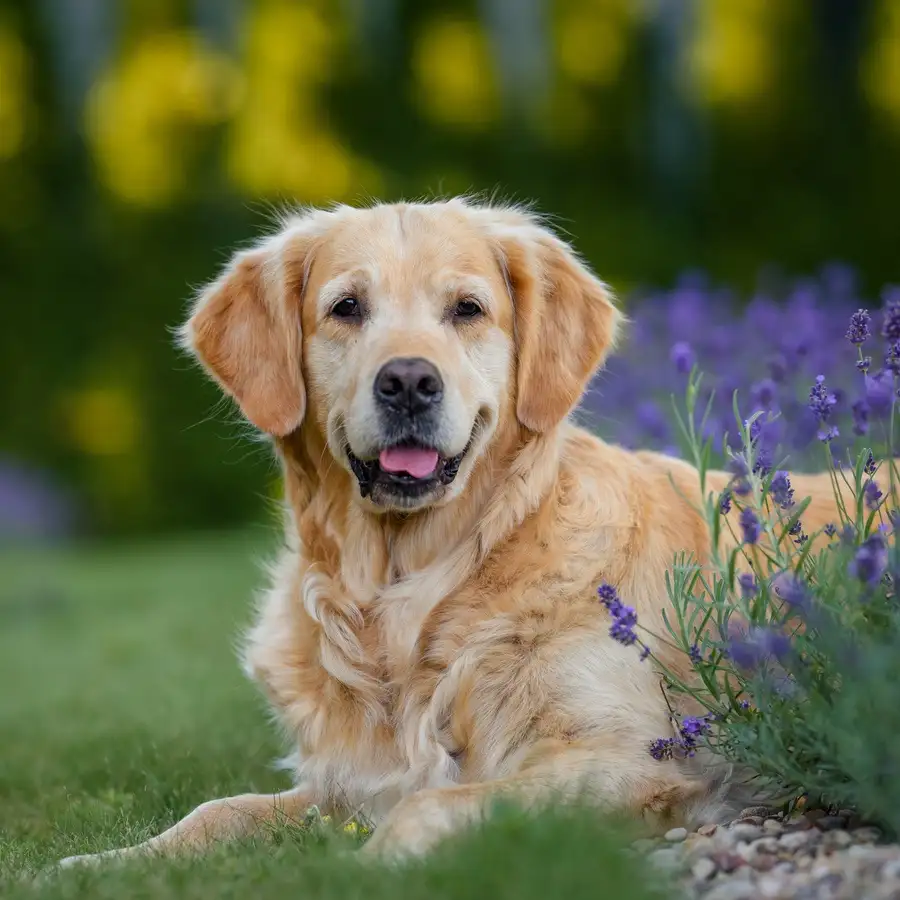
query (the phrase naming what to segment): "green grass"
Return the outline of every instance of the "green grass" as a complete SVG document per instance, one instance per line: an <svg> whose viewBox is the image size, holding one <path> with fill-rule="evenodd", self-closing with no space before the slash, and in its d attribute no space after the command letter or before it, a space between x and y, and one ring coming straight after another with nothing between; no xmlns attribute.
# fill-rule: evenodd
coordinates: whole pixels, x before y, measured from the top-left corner
<svg viewBox="0 0 900 900"><path fill-rule="evenodd" d="M272 536L243 534L130 545L0 553L0 896L5 898L250 897L312 896L325 898L514 897L520 900L548 897L641 898L655 895L639 881L633 862L619 852L609 827L585 812L556 812L529 819L508 812L445 846L426 861L399 869L364 866L352 855L353 839L321 828L290 828L234 846L222 846L201 860L148 860L34 878L60 857L135 843L163 829L206 799L242 792L280 790L288 781L271 763L284 750L255 690L241 674L234 655L235 640L248 619L253 589L260 582L256 562L265 555Z"/></svg>

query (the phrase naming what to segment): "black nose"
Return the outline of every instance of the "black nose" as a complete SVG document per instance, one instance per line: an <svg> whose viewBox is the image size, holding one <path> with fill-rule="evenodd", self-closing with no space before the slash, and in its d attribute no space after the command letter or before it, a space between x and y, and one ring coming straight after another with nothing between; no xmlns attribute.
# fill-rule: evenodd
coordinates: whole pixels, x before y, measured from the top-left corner
<svg viewBox="0 0 900 900"><path fill-rule="evenodd" d="M416 414L421 413L440 402L443 394L443 381L437 369L433 364L422 358L395 358L384 365L376 377L374 385L375 398L382 404L396 410Z"/></svg>

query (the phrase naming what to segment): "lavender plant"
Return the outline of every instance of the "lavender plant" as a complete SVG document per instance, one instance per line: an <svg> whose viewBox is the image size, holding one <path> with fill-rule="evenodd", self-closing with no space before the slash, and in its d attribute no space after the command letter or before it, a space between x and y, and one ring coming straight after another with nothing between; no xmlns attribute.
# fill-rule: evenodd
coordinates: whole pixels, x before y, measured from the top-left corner
<svg viewBox="0 0 900 900"><path fill-rule="evenodd" d="M742 418L740 391L730 397L735 438L709 428L718 404L683 346L672 352L677 367L691 366L683 410L676 407L675 426L699 474L701 502L697 506L709 526L710 544L706 561L679 556L667 577L668 604L663 635L645 633L635 613L610 585L601 585L598 596L611 615L610 636L637 650L660 670L673 709L696 706L701 714L673 718L673 731L646 748L658 760L694 754L700 747L754 770L782 801L807 795L815 802L854 809L900 835L900 706L894 693L900 681L900 609L896 592L900 561L895 532L898 483L895 455L895 425L900 367L900 291L888 290L880 317L883 366L873 366L873 317L863 308L851 314L841 327L849 354L847 372L813 377L807 384L806 412L814 426L821 463L831 473L836 518L819 533L808 534L802 522L809 500L801 496L788 475L791 423L787 411L759 401L762 390L751 390L752 413ZM732 480L722 494L709 489L709 472L716 457L725 457ZM844 423L840 413L851 419L856 444L838 445ZM673 652L685 655L686 667L666 665ZM842 397L832 383L846 384Z"/></svg>

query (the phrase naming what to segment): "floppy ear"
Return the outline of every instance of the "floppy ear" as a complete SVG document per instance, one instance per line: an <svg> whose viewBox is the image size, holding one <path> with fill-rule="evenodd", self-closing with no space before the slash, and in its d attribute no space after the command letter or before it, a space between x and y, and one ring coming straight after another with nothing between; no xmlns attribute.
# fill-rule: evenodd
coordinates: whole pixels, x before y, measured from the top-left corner
<svg viewBox="0 0 900 900"><path fill-rule="evenodd" d="M305 412L306 395L301 368L301 343L300 299L309 263L312 239L307 233L287 231L264 242L256 248L237 253L221 276L201 293L189 319L180 332L181 345L190 350L228 395L234 398L248 420L262 430L276 436L286 436L300 425Z"/></svg>
<svg viewBox="0 0 900 900"><path fill-rule="evenodd" d="M507 276L514 300L518 362L517 387L517 417L524 426L535 432L544 432L561 422L575 407L595 370L600 366L614 345L621 315L611 302L608 289L579 259L567 244L523 214L511 211L495 231L499 238Z"/></svg>

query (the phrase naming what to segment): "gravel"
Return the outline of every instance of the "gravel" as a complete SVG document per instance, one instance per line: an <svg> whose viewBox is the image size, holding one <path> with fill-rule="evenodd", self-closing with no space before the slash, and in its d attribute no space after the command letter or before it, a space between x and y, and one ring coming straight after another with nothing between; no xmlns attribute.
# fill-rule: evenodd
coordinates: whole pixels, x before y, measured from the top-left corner
<svg viewBox="0 0 900 900"><path fill-rule="evenodd" d="M677 877L687 897L713 900L900 900L900 844L884 844L880 829L864 825L854 811L810 809L786 819L781 813L761 807L744 809L738 819L727 825L706 825L691 833L682 827L669 830L662 838L637 841L632 846L635 852L647 855L650 862L668 877Z"/></svg>

